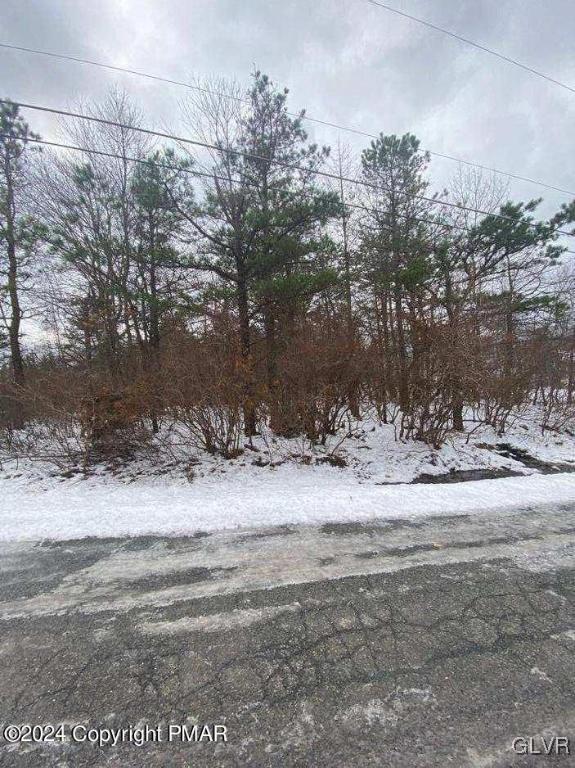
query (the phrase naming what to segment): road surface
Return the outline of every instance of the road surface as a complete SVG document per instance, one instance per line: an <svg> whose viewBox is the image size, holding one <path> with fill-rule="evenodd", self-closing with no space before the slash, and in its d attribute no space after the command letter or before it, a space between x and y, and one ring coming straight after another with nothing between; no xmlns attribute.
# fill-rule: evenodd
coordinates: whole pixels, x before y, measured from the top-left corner
<svg viewBox="0 0 575 768"><path fill-rule="evenodd" d="M183 538L150 537L0 544L0 721L5 724L64 724L56 739L37 743L0 741L0 766L121 767L282 766L421 768L443 766L487 768L575 763L575 504L511 512L469 515L226 532ZM572 754L550 757L515 754L511 747L514 738L570 737ZM125 729L117 744L90 744L87 735L105 740ZM226 739L209 740L215 725L224 726ZM136 736L148 726L144 744L135 744ZM51 736L45 728L37 737Z"/></svg>

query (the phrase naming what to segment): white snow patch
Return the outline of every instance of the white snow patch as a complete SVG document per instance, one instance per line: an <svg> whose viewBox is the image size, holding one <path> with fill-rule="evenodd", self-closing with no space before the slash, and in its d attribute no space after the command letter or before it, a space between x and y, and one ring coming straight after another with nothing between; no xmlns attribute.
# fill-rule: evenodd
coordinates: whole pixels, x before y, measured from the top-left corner
<svg viewBox="0 0 575 768"><path fill-rule="evenodd" d="M536 666L535 665L532 669L531 667L530 673L537 676L541 679L550 682L552 682L550 677L547 674L547 673Z"/></svg>
<svg viewBox="0 0 575 768"><path fill-rule="evenodd" d="M292 613L300 609L300 604L296 602L292 604L254 609L235 609L227 613L222 613L193 617L185 617L172 621L148 622L139 625L140 630L146 634L158 635L194 632L218 632L248 626L273 619L283 614Z"/></svg>
<svg viewBox="0 0 575 768"><path fill-rule="evenodd" d="M393 727L397 725L399 717L387 703L380 699L373 699L364 704L356 704L348 708L344 714L339 717L345 724L355 726L362 722L371 727L375 725L385 727Z"/></svg>

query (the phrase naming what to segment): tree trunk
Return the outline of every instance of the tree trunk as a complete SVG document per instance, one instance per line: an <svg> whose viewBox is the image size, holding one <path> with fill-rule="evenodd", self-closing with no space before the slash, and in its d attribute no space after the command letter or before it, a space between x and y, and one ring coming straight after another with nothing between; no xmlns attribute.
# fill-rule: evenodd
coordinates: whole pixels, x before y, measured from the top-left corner
<svg viewBox="0 0 575 768"><path fill-rule="evenodd" d="M574 327L569 355L568 372L567 397L567 401L570 406L573 402L573 396L575 385L575 327Z"/></svg>
<svg viewBox="0 0 575 768"><path fill-rule="evenodd" d="M152 385L152 401L151 416L152 430L155 435L159 432L158 411L160 408L158 388L158 378L160 370L160 324L158 302L157 279L155 252L155 228L150 216L149 227L150 233L150 339Z"/></svg>
<svg viewBox="0 0 575 768"><path fill-rule="evenodd" d="M407 365L407 356L403 318L401 289L397 286L394 297L397 332L397 348L399 364L399 380L398 384L399 396L399 402L401 409L404 414L408 413L410 404Z"/></svg>
<svg viewBox="0 0 575 768"><path fill-rule="evenodd" d="M13 244L9 243L8 248L9 267L8 274L8 284L11 307L11 313L9 329L9 337L11 354L11 358L14 380L17 385L22 385L24 382L24 367L20 341L21 308L20 307L17 286L17 267L15 251Z"/></svg>
<svg viewBox="0 0 575 768"><path fill-rule="evenodd" d="M6 238L8 262L8 292L10 300L10 317L8 330L12 369L14 382L17 387L21 387L24 383L25 378L23 357L20 342L20 330L22 313L19 300L18 285L18 267L15 232L15 206L14 191L12 179L12 172L9 160L6 156L5 161L6 197ZM13 413L13 424L15 428L22 428L25 420L23 406L17 395Z"/></svg>
<svg viewBox="0 0 575 768"><path fill-rule="evenodd" d="M461 398L460 393L456 393L454 400L453 411L453 426L454 430L462 432L464 431L463 414L463 403Z"/></svg>
<svg viewBox="0 0 575 768"><path fill-rule="evenodd" d="M249 437L257 434L256 425L254 384L253 365L251 353L251 341L247 287L245 280L241 277L237 283L237 298L240 327L240 345L242 358L244 366L245 383L244 410L244 433Z"/></svg>
<svg viewBox="0 0 575 768"><path fill-rule="evenodd" d="M15 234L15 210L14 191L12 181L12 175L8 158L5 162L5 173L7 186L6 197L6 233L8 264L8 287L11 309L9 328L9 338L12 368L15 383L21 386L24 382L24 366L20 343L21 308L19 300L17 280L18 274Z"/></svg>
<svg viewBox="0 0 575 768"><path fill-rule="evenodd" d="M272 308L268 302L263 310L266 359L266 383L269 400L270 414L270 424L272 431L282 435L284 428L281 398L281 393L278 384L277 359L276 324Z"/></svg>

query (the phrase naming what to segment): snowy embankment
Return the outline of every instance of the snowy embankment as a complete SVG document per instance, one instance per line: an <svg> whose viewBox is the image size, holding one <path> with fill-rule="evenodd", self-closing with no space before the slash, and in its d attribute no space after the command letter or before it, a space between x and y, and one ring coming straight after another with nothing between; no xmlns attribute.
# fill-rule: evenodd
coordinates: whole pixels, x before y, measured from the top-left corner
<svg viewBox="0 0 575 768"><path fill-rule="evenodd" d="M203 478L192 484L150 484L146 483L116 484L78 480L39 490L3 478L0 482L0 540L61 539L151 534L180 535L240 526L256 527L292 523L307 524L331 521L363 521L381 518L412 518L424 515L481 513L486 510L501 509L502 513L529 506L542 505L575 504L575 474L532 475L454 484L379 486L362 484L345 472L332 468L285 466L274 472L231 477Z"/></svg>
<svg viewBox="0 0 575 768"><path fill-rule="evenodd" d="M301 439L282 440L262 435L238 457L230 461L193 449L185 439L166 457L165 442L159 451L122 463L92 466L86 475L78 468L66 472L47 462L9 459L0 466L0 540L95 537L152 534L184 534L228 528L415 517L423 515L480 513L484 510L508 510L537 505L575 504L575 474L564 471L575 467L575 436L572 431L541 433L535 414L530 411L514 421L503 439L485 426L468 434L453 434L440 450L419 442L395 440L394 427L367 420L357 424L348 437L335 435L323 446L313 446ZM442 479L482 474L515 474L520 476L443 484ZM342 462L341 468L324 463L335 454ZM432 484L411 484L417 477L435 480ZM548 470L559 474L538 474Z"/></svg>

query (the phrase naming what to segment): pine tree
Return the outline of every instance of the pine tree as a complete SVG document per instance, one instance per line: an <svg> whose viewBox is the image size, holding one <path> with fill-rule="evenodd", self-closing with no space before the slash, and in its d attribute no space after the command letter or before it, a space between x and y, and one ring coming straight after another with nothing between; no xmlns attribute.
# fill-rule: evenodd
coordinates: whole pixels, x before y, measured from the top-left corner
<svg viewBox="0 0 575 768"><path fill-rule="evenodd" d="M409 357L414 345L407 337L406 306L407 294L415 289L428 274L428 259L429 249L424 219L429 215L430 203L421 199L428 187L424 175L429 159L427 154L419 152L419 140L410 133L400 137L381 134L361 155L363 180L368 184L367 200L371 209L368 213L362 247L368 283L373 292L385 339L384 355L391 358L390 342L398 363L395 377L397 398L403 413L410 412L410 384Z"/></svg>
<svg viewBox="0 0 575 768"><path fill-rule="evenodd" d="M17 105L9 103L0 106L0 273L2 280L0 287L0 300L3 305L2 317L7 330L13 379L16 386L21 386L25 379L24 359L21 344L21 323L23 315L21 291L28 276L29 258L39 235L39 227L27 209L26 188L29 182L28 171L29 140L37 138L21 116ZM22 409L15 414L15 424L21 427L23 420Z"/></svg>
<svg viewBox="0 0 575 768"><path fill-rule="evenodd" d="M267 388L273 403L277 404L277 356L280 345L289 343L299 302L315 293L335 277L333 270L326 269L319 257L329 246L329 240L321 233L321 227L338 213L340 208L337 195L317 187L314 174L328 156L328 150L309 143L302 127L303 113L293 119L287 112L287 90L279 92L265 74L255 72L253 85L248 94L248 105L237 126L237 137L213 166L214 183L208 192L201 215L192 221L199 234L201 258L196 260L196 266L214 273L233 289L239 320L240 346L247 379L245 426L248 436L256 431L253 341L253 323L256 318L262 320L266 351ZM278 333L278 317L282 315L282 339Z"/></svg>

